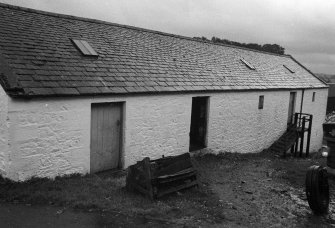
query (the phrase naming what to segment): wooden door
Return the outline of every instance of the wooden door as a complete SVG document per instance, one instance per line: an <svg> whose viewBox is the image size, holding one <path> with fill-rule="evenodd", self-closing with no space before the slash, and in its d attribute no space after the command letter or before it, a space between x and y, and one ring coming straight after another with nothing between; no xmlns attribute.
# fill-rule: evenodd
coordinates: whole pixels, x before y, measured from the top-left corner
<svg viewBox="0 0 335 228"><path fill-rule="evenodd" d="M296 92L290 92L290 97L289 101L288 114L287 124L289 125L293 123L294 112L295 106Z"/></svg>
<svg viewBox="0 0 335 228"><path fill-rule="evenodd" d="M91 139L90 162L90 169L91 173L112 169L119 168L120 162L121 131L122 117L122 103L98 103L96 104L92 104L91 109Z"/></svg>

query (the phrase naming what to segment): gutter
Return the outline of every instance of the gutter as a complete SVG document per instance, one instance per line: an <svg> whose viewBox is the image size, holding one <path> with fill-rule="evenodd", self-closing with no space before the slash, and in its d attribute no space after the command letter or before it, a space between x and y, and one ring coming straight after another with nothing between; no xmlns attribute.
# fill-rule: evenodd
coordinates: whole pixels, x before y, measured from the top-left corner
<svg viewBox="0 0 335 228"><path fill-rule="evenodd" d="M173 94L208 93L218 93L241 92L250 92L283 91L290 91L295 90L297 91L301 89L303 90L314 89L323 89L328 87L308 87L304 88L281 88L259 89L229 89L231 90L225 89L216 89L200 90L187 90L165 91L152 91L130 92L124 92L92 93L77 93L65 94L67 93L62 94L58 93L59 94L52 93L44 94L40 94L26 93L23 88L18 88L6 89L6 91L10 91L13 92L8 94L15 98L30 99L34 98L61 97L85 97L93 96L97 97L112 96L123 96L152 95L161 94L168 95Z"/></svg>

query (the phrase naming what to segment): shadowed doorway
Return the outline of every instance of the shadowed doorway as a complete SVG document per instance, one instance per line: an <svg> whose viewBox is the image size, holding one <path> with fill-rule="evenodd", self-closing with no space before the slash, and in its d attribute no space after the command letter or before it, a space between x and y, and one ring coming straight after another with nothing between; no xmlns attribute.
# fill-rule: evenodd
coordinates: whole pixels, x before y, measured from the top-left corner
<svg viewBox="0 0 335 228"><path fill-rule="evenodd" d="M192 151L204 148L208 145L206 145L207 130L208 102L209 97L193 97L192 100L191 124L190 129L190 144L189 151Z"/></svg>

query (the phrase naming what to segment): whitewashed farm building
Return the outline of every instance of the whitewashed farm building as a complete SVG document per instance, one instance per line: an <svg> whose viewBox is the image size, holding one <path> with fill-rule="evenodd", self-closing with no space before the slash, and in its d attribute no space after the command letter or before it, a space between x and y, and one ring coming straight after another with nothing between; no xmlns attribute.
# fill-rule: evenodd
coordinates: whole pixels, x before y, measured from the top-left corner
<svg viewBox="0 0 335 228"><path fill-rule="evenodd" d="M322 123L325 117L328 87L289 55L277 55L241 48L198 41L190 38L95 20L62 15L0 4L0 174L14 180L24 180L32 176L49 177L77 172L86 173L115 168L124 168L147 156L153 158L184 153L197 148L208 148L214 151L246 152L257 152L269 147L285 130L294 112L306 112L314 115L311 150L316 150L322 145Z"/></svg>

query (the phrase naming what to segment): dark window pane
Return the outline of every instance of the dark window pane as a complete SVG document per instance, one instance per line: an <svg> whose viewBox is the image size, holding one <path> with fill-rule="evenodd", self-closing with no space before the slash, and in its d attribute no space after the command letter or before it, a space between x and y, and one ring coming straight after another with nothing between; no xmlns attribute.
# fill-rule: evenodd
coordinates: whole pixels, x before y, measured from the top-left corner
<svg viewBox="0 0 335 228"><path fill-rule="evenodd" d="M264 96L262 95L263 96L259 96L259 100L258 109L263 109L264 103Z"/></svg>

